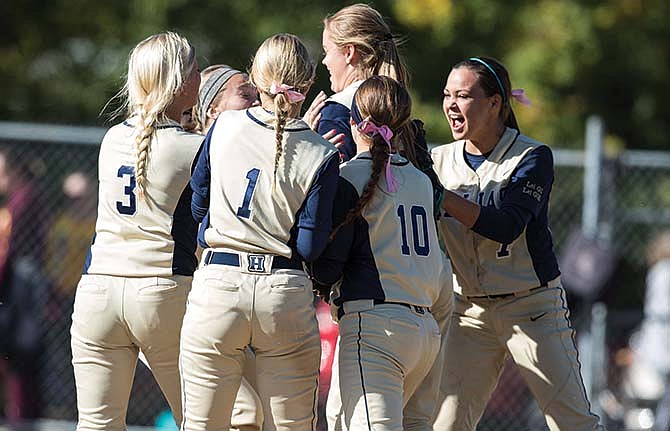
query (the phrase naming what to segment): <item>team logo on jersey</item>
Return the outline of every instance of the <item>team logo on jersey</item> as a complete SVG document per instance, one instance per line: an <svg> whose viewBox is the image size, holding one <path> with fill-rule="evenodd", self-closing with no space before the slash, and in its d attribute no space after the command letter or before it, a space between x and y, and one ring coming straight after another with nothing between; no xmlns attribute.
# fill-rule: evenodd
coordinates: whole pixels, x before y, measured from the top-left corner
<svg viewBox="0 0 670 431"><path fill-rule="evenodd" d="M248 272L254 272L265 273L265 255L248 255Z"/></svg>

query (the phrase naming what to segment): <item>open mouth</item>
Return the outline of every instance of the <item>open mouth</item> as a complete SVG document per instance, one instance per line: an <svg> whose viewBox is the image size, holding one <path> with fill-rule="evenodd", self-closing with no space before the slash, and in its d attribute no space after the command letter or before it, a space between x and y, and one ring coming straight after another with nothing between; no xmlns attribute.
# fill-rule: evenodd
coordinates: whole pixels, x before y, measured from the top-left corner
<svg viewBox="0 0 670 431"><path fill-rule="evenodd" d="M463 127L464 127L465 121L463 116L459 114L449 114L448 118L449 118L450 125L453 131L462 131Z"/></svg>

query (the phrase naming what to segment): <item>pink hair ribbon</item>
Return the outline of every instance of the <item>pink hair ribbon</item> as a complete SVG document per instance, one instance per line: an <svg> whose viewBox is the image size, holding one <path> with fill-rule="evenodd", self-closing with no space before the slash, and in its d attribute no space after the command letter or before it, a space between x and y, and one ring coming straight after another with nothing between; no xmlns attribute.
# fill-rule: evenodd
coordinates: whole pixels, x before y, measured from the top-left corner
<svg viewBox="0 0 670 431"><path fill-rule="evenodd" d="M372 137L379 134L388 145L389 153L388 159L386 165L385 174L388 192L397 192L399 188L397 180L391 170L391 166L392 146L390 141L393 136L393 133L387 125L378 126L371 121L369 117L357 125L357 126L360 131L365 134Z"/></svg>
<svg viewBox="0 0 670 431"><path fill-rule="evenodd" d="M512 89L511 94L512 98L521 103L527 106L531 106L531 101L526 97L525 92L523 89Z"/></svg>
<svg viewBox="0 0 670 431"><path fill-rule="evenodd" d="M301 101L305 99L305 95L297 91L293 90L295 87L284 84L278 84L274 81L273 81L269 90L270 93L274 95L281 93L285 94L289 101L289 103L295 103Z"/></svg>

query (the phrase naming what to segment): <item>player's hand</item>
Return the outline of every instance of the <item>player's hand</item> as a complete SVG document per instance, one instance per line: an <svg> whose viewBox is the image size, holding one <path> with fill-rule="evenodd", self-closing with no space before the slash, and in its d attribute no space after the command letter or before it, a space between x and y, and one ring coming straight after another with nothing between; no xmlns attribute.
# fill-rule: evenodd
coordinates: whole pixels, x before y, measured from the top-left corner
<svg viewBox="0 0 670 431"><path fill-rule="evenodd" d="M323 138L327 140L332 144L339 150L340 147L344 144L345 134L343 133L338 134L336 130L334 129L333 129L328 132L322 135Z"/></svg>
<svg viewBox="0 0 670 431"><path fill-rule="evenodd" d="M313 281L313 289L314 293L326 303L329 303L330 299L330 296L331 286L329 285L322 284L315 280L311 280Z"/></svg>
<svg viewBox="0 0 670 431"><path fill-rule="evenodd" d="M303 119L309 126L312 130L316 131L318 128L318 124L321 117L321 111L325 104L327 96L323 91L320 91L310 105L303 117Z"/></svg>

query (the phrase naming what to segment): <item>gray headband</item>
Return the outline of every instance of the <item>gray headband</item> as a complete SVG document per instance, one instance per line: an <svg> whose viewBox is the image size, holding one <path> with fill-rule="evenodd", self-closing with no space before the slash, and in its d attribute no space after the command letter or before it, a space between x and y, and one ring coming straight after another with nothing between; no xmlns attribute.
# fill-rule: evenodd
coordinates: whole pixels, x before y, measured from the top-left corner
<svg viewBox="0 0 670 431"><path fill-rule="evenodd" d="M224 65L212 73L203 86L199 93L198 110L198 114L203 124L206 122L207 115L206 117L207 110L217 95L232 76L244 73L225 65Z"/></svg>

